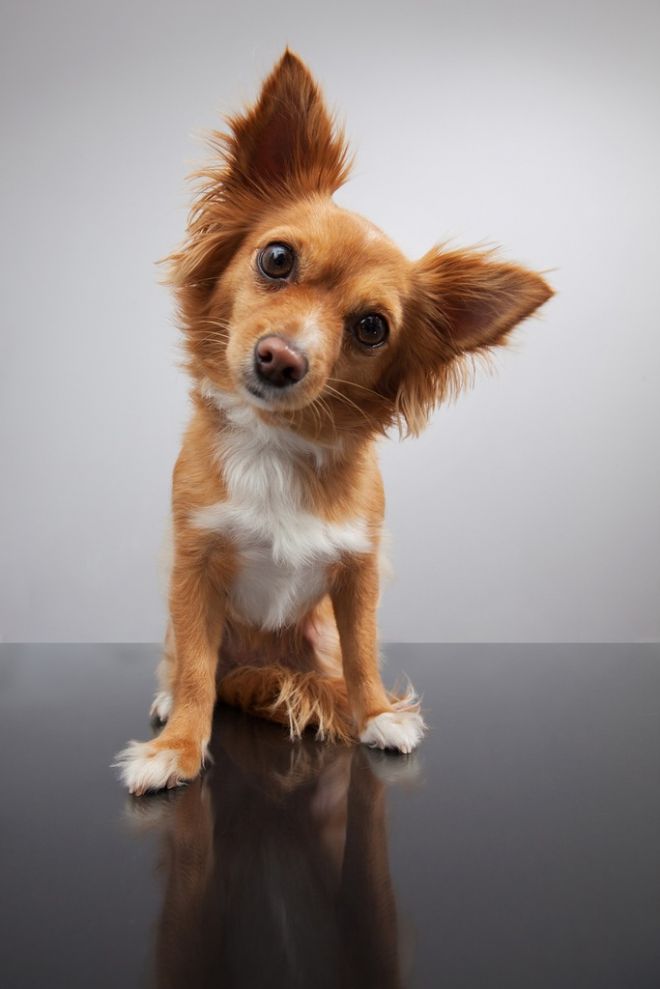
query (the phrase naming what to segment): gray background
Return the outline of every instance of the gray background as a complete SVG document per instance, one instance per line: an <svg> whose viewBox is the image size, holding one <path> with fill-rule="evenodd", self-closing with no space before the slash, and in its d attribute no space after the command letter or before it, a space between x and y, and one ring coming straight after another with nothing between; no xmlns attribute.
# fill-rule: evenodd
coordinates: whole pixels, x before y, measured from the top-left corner
<svg viewBox="0 0 660 989"><path fill-rule="evenodd" d="M479 374L476 390L440 413L422 439L382 446L396 579L385 593L381 623L385 639L464 641L658 640L659 636L660 522L658 263L660 144L657 123L659 9L657 3L566 2L356 3L82 2L5 2L1 28L2 167L0 395L0 637L9 640L155 640L163 633L164 607L158 587L157 560L169 499L169 478L186 415L186 382L180 371L171 302L153 264L182 238L188 194L183 178L205 155L198 135L255 95L258 84L287 41L308 61L346 122L359 158L353 179L337 200L371 217L415 257L439 239L504 244L507 255L537 268L550 268L558 295L498 359L496 375Z"/></svg>

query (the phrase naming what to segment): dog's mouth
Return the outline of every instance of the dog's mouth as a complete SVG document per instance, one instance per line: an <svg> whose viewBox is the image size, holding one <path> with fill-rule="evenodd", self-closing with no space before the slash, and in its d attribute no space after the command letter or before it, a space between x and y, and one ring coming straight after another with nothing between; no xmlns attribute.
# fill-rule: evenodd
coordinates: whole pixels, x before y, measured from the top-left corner
<svg viewBox="0 0 660 989"><path fill-rule="evenodd" d="M308 388L301 383L292 383L283 388L258 380L253 373L248 372L244 375L239 389L245 399L251 404L263 410L272 411L296 411L302 409L313 401L313 396L310 397Z"/></svg>
<svg viewBox="0 0 660 989"><path fill-rule="evenodd" d="M239 388L246 400L260 408L275 411L292 411L301 410L316 398L318 382L313 381L313 375L305 375L304 379L281 381L277 383L272 383L257 373L253 367L245 368L241 376Z"/></svg>
<svg viewBox="0 0 660 989"><path fill-rule="evenodd" d="M256 398L262 401L267 399L263 388L254 383L248 381L245 386L246 390L250 393L251 396Z"/></svg>
<svg viewBox="0 0 660 989"><path fill-rule="evenodd" d="M273 389L258 383L248 378L245 382L243 389L247 394L248 400L252 401L260 407L271 408L275 407L279 404L278 399L285 397Z"/></svg>

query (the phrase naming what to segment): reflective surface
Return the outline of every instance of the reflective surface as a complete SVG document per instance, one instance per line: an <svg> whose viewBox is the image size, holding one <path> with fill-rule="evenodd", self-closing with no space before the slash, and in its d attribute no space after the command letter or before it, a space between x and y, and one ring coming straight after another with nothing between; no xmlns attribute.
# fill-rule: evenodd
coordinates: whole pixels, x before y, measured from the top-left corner
<svg viewBox="0 0 660 989"><path fill-rule="evenodd" d="M422 693L431 731L416 756L410 758L317 744L311 738L292 745L281 729L219 707L212 742L213 763L203 779L178 792L138 799L125 796L108 767L114 753L131 737L146 738L157 648L150 646L4 646L0 646L0 744L4 762L0 820L0 983L4 987L253 987L500 987L546 989L651 989L660 983L660 653L657 646L389 646L385 680L405 670Z"/></svg>

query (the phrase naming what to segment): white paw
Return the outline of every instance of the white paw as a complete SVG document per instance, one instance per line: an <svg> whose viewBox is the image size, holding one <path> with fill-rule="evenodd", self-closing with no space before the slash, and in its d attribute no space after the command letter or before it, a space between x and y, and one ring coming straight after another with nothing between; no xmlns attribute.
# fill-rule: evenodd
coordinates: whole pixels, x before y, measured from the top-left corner
<svg viewBox="0 0 660 989"><path fill-rule="evenodd" d="M370 747L393 750L407 754L413 751L422 739L425 728L425 724L421 715L415 710L395 710L384 712L368 720L360 736L360 741Z"/></svg>
<svg viewBox="0 0 660 989"><path fill-rule="evenodd" d="M163 723L167 722L171 712L172 706L172 694L168 691L161 691L156 693L150 709L150 719Z"/></svg>
<svg viewBox="0 0 660 989"><path fill-rule="evenodd" d="M120 769L120 778L131 794L142 795L147 792L173 788L186 782L179 769L179 752L175 749L154 749L153 743L132 741L119 753L113 767Z"/></svg>

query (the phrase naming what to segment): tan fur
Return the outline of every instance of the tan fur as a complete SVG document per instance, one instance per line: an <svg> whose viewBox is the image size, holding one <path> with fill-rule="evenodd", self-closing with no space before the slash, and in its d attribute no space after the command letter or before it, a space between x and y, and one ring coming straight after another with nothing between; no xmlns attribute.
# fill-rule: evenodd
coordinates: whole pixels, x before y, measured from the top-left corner
<svg viewBox="0 0 660 989"><path fill-rule="evenodd" d="M510 330L552 294L541 276L480 251L434 249L417 262L409 261L385 235L363 218L338 207L330 196L348 176L348 152L305 65L288 50L266 81L255 107L230 120L230 134L213 136L216 160L200 174L202 184L191 214L187 242L169 260L185 341L193 410L173 476L174 561L170 585L170 625L160 684L172 693L172 713L163 732L146 751L135 746L119 757L128 783L137 794L153 786L150 758L169 753L167 786L195 776L201 767L219 682L221 696L246 710L286 723L293 737L311 725L320 737L347 740L358 737L372 718L387 711L417 717L418 702L409 696L400 703L383 687L379 668L376 611L379 594L379 551L385 503L374 441L391 427L417 434L437 404L462 388L475 358L504 343ZM301 500L296 510L318 525L340 526L358 520L369 541L369 550L347 551L327 563L318 600L310 600L307 612L274 631L249 624L231 594L247 563L232 528L213 532L198 525L199 513L229 502L227 453L238 434L231 401L274 438L293 437L297 443L283 469ZM276 334L304 350L309 371L295 386L263 400L251 392L255 346L266 334ZM287 280L269 284L256 265L260 250L275 242L286 243L295 254L296 268ZM352 333L356 318L374 311L387 321L389 336L382 346L367 350Z"/></svg>
<svg viewBox="0 0 660 989"><path fill-rule="evenodd" d="M346 743L356 740L355 726L352 719L343 678L323 676L313 671L305 672L294 671L283 666L261 667L244 666L232 671L221 681L218 692L220 699L245 711L287 725L291 739L300 738L307 727L315 728L316 737L321 740Z"/></svg>

